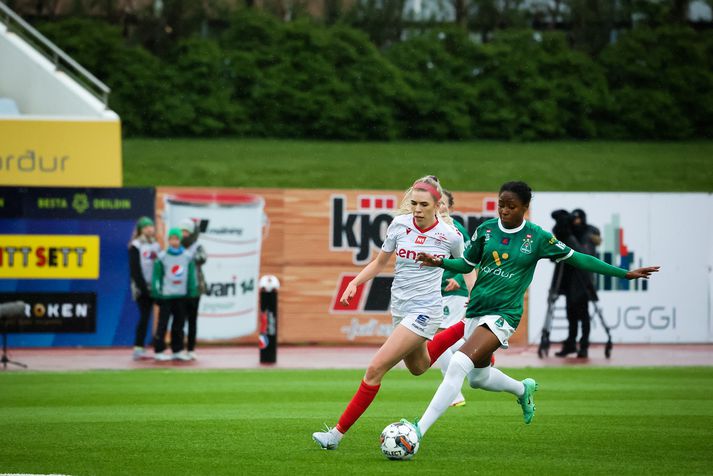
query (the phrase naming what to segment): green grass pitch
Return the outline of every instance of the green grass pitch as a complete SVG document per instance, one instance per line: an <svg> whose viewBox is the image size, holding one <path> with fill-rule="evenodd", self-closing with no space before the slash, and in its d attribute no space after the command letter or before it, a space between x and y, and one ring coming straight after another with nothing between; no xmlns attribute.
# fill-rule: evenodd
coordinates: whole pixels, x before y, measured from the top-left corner
<svg viewBox="0 0 713 476"><path fill-rule="evenodd" d="M12 372L0 374L0 473L57 473L78 475L317 474L324 475L369 474L710 474L713 466L713 368L540 368L508 370L514 378L534 377L540 382L535 420L530 426L523 425L520 407L511 394L466 390L467 406L452 409L430 430L413 462L388 461L380 454L378 437L384 426L400 418L420 416L440 381L440 372L433 370L418 379L399 369L388 375L374 404L351 430L337 451L321 451L311 439L311 432L321 429L323 423L333 424L358 386L362 370L311 370L198 371L166 370L50 373Z"/></svg>
<svg viewBox="0 0 713 476"><path fill-rule="evenodd" d="M437 174L446 188L456 191L496 191L502 183L511 180L525 180L536 191L713 192L713 141L667 143L663 142L607 142L601 141L520 143L502 142L424 142L362 143L241 139L128 139L123 142L124 186L184 186L375 189L405 189L411 180L426 174Z"/></svg>

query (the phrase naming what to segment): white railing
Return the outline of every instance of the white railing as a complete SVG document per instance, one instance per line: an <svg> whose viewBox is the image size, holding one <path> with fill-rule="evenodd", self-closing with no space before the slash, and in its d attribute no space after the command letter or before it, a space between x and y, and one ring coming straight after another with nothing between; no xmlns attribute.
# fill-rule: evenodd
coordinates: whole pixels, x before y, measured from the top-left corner
<svg viewBox="0 0 713 476"><path fill-rule="evenodd" d="M103 102L104 106L108 109L108 103L110 88L98 79L13 11L5 3L0 0L0 22L4 23L9 32L16 34L27 41L52 62L57 70L61 70L72 77L83 85L98 98Z"/></svg>

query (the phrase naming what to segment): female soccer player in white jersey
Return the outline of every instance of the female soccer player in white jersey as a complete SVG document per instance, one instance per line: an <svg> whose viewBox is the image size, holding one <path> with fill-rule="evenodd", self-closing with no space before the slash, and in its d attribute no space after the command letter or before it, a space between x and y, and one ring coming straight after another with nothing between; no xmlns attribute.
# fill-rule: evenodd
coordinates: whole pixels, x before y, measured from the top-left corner
<svg viewBox="0 0 713 476"><path fill-rule="evenodd" d="M399 212L387 229L386 238L376 259L369 263L347 287L340 299L341 303L346 305L355 294L358 286L377 276L386 266L392 255L396 255L395 275L391 289L391 306L394 328L392 333L371 360L358 390L339 419L336 426L326 431L313 433L313 438L322 449L336 449L343 436L368 407L375 397L385 374L402 360L413 375L422 375L440 355L463 336L464 324L454 326L434 337L443 317L441 290L441 269L421 266L416 260L418 253L423 252L443 258L451 256L459 258L463 251L463 238L453 225L448 215L441 215L438 210L442 194L441 186L435 177L429 176L416 181L406 193Z"/></svg>
<svg viewBox="0 0 713 476"><path fill-rule="evenodd" d="M523 309L523 296L531 282L538 259L551 258L591 272L627 279L647 278L659 270L658 266L641 268L630 271L612 266L591 256L573 251L547 231L524 219L531 199L531 188L523 182L507 182L500 189L498 210L499 218L488 220L479 226L463 258L447 259L428 253L419 254L418 259L426 266L442 268L466 274L479 264L478 278L472 290L466 315L465 342L452 358L444 379L422 417L414 425L420 435L424 434L446 410L461 388L463 381L467 375L471 387L492 391L505 391L514 394L522 408L525 424L531 423L535 410L533 395L537 388L536 382L530 378L520 381L515 380L490 365L491 354L500 347L507 348L509 339L517 328Z"/></svg>

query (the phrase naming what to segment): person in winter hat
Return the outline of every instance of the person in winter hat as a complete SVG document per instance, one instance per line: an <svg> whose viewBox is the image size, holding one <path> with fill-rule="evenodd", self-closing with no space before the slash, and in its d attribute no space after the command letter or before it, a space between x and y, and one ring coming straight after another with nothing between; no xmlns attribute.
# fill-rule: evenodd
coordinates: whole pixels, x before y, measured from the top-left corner
<svg viewBox="0 0 713 476"><path fill-rule="evenodd" d="M193 257L181 244L182 231L177 228L171 228L168 234L168 247L160 253L154 267L152 292L159 305L159 318L154 343L155 357L156 361L177 360L186 361L191 360L183 350L184 328L186 309L186 300L197 295ZM172 356L163 353L166 348L165 335L171 320L171 344Z"/></svg>
<svg viewBox="0 0 713 476"><path fill-rule="evenodd" d="M129 244L128 251L130 278L130 284L132 296L139 309L139 320L136 327L133 354L134 361L146 357L145 343L148 326L154 310L155 302L151 295L151 287L154 263L160 252L161 248L155 237L155 228L153 220L149 217L143 216L137 221L132 238Z"/></svg>

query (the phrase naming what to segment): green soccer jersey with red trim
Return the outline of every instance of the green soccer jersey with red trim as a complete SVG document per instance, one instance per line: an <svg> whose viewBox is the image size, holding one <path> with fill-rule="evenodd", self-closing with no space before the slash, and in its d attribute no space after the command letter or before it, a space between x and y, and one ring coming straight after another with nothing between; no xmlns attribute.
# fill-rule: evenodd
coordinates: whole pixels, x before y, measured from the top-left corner
<svg viewBox="0 0 713 476"><path fill-rule="evenodd" d="M471 241L471 245L464 253L463 257L470 266L479 266L478 276L472 292L466 314L469 318L487 315L499 315L505 318L512 327L516 328L522 316L524 295L532 280L538 260L545 258L552 258L559 262L572 256L573 250L537 225L525 220L517 229L504 229L499 219L495 218L482 223L478 228Z"/></svg>

